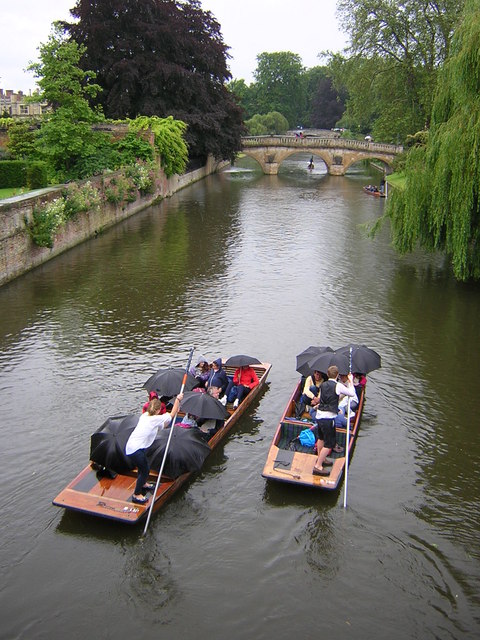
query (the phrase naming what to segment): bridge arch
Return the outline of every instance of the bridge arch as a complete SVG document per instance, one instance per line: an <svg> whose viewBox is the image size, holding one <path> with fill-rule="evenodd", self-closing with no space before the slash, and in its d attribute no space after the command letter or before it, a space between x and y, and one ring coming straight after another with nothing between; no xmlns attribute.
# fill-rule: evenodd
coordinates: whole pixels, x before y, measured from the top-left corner
<svg viewBox="0 0 480 640"><path fill-rule="evenodd" d="M277 164L277 171L282 163L288 158L295 155L309 153L314 156L321 159L325 163L328 171L330 159L326 153L322 150L316 149L309 150L299 149L286 149L281 153L267 155L262 158L260 153L255 150L245 148L241 150L244 155L257 161L266 174L265 165L273 164Z"/></svg>
<svg viewBox="0 0 480 640"><path fill-rule="evenodd" d="M393 159L378 156L366 155L358 154L358 157L349 157L345 163L344 168L345 172L356 163L361 162L365 160L376 160L381 162L391 168L393 165Z"/></svg>

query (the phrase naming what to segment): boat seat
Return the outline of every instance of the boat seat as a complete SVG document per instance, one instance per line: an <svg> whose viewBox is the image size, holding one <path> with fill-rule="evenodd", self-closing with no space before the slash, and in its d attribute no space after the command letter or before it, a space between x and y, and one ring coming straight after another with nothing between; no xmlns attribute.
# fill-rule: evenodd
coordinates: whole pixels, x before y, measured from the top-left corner
<svg viewBox="0 0 480 640"><path fill-rule="evenodd" d="M281 426L279 440L277 446L281 449L286 450L293 446L295 451L306 453L310 453L315 455L314 449L303 445L298 441L293 442L303 429L307 428L306 423L301 423L283 422Z"/></svg>
<svg viewBox="0 0 480 640"><path fill-rule="evenodd" d="M290 422L282 422L279 440L277 446L281 449L288 449L292 446L294 446L294 450L298 452L316 454L312 448L304 446L298 441L292 444L292 442L300 433L303 429L307 428L312 423ZM346 430L341 428L336 428L336 443L345 449L346 437ZM329 457L341 457L345 454L336 454L333 450ZM354 437L351 433L350 438Z"/></svg>

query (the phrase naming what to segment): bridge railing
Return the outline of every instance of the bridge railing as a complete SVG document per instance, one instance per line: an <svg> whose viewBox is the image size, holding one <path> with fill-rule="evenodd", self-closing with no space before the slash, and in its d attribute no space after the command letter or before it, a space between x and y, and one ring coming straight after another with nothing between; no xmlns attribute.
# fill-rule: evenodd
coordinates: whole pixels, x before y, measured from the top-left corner
<svg viewBox="0 0 480 640"><path fill-rule="evenodd" d="M341 148L353 150L359 150L397 154L403 151L402 145L395 145L384 143L380 143L342 138L329 138L307 137L301 138L294 136L277 135L273 136L248 136L242 137L242 147L265 147L269 146L284 147L297 147L300 149L323 148Z"/></svg>

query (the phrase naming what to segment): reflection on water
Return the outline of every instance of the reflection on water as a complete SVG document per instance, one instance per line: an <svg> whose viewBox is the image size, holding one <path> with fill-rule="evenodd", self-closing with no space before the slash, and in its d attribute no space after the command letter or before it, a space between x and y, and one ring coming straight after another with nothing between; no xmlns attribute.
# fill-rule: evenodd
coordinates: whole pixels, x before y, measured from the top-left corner
<svg viewBox="0 0 480 640"><path fill-rule="evenodd" d="M479 376L478 322L480 299L478 286L454 283L442 258L419 253L401 258L392 251L386 226L372 242L366 228L382 213L385 202L362 193L362 185L372 180L359 169L342 178L330 177L319 159L311 173L305 169L310 156L298 155L283 162L278 176L264 176L250 159L196 184L0 289L0 371L2 442L3 535L0 544L4 637L42 637L57 632L79 639L105 628L105 638L138 634L139 616L145 637L157 637L159 623L166 637L194 637L270 638L311 637L313 628L336 637L459 638L479 632L479 518L476 500L480 490L479 433L470 380ZM146 539L139 530L60 511L50 501L87 462L90 434L110 415L138 411L146 398L142 383L161 365L184 366L190 346L212 358L246 352L273 363L269 386L197 476L152 520ZM370 374L363 422L350 469L348 510L342 508L342 491L325 494L267 482L260 476L274 429L297 379L294 356L310 344L342 345L349 342L365 343L382 354L383 369ZM319 626L319 597L332 614Z"/></svg>

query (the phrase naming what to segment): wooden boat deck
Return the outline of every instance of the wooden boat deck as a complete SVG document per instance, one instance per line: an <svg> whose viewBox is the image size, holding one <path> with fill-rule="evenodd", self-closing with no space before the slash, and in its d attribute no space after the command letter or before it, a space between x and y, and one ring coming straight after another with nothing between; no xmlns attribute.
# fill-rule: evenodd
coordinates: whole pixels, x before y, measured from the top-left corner
<svg viewBox="0 0 480 640"><path fill-rule="evenodd" d="M136 504L131 501L136 481L137 475L135 471L129 474L119 474L114 478L105 477L95 470L93 465L89 463L54 499L52 504L63 508L130 524L135 524L145 518L150 507L151 500L145 505ZM270 362L257 365L253 365L259 379L259 385L248 394L236 410L231 405L227 405L230 416L219 430L213 436L208 443L212 450L223 440L241 416L253 402L264 387L271 366ZM155 502L153 510L155 512L188 480L193 476L193 471L173 479L163 475L155 497ZM158 477L158 473L151 471L149 481L155 483ZM235 369L227 367L226 371L228 375L233 375Z"/></svg>
<svg viewBox="0 0 480 640"><path fill-rule="evenodd" d="M296 444L292 451L292 442L302 431L313 423L295 419L295 401L300 395L301 387L299 383L296 387L283 414L274 436L262 474L266 479L297 484L321 489L332 490L337 488L343 476L346 461L345 452L339 454L332 451L330 458L334 459L329 476L323 476L313 475L313 469L317 456L313 449ZM355 417L351 422L349 442L349 458L351 456L359 428L364 401L364 392L362 392L359 399L359 405L356 410ZM347 429L337 428L337 443L346 449ZM310 416L304 414L305 418Z"/></svg>

